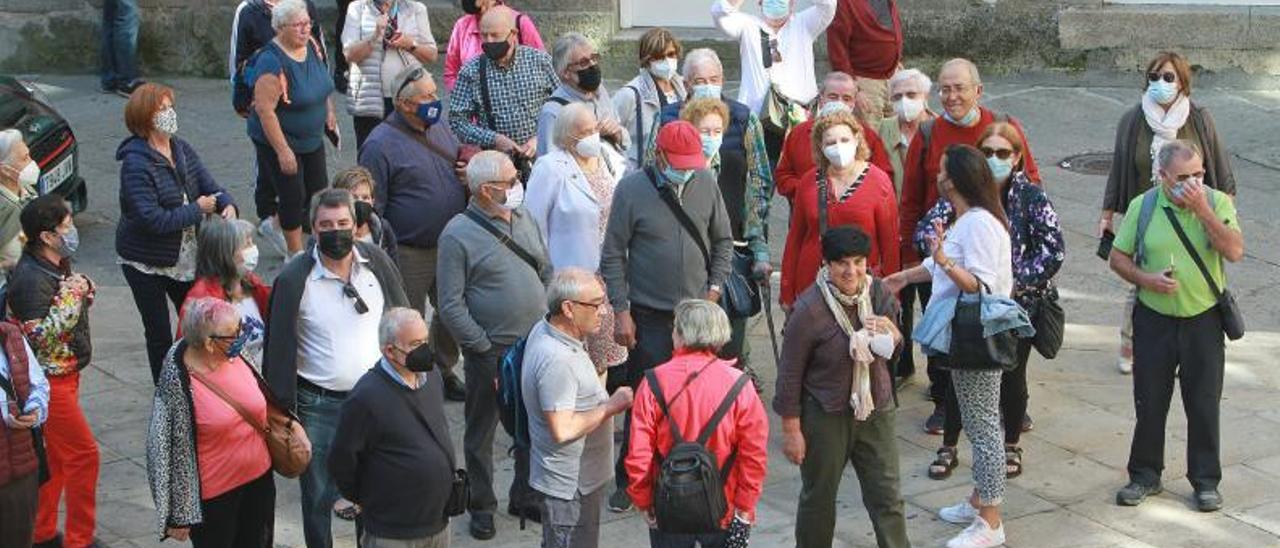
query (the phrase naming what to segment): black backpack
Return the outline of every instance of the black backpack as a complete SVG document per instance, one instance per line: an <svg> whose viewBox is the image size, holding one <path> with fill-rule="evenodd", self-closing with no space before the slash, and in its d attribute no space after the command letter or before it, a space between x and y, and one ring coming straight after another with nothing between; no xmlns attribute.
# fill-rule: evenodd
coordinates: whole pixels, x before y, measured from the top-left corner
<svg viewBox="0 0 1280 548"><path fill-rule="evenodd" d="M723 417L730 409L749 378L745 373L738 378L694 442L685 441L675 421L671 419L667 401L662 392L654 372L651 368L644 375L671 429L673 444L666 457L659 456L660 466L654 489L654 512L660 532L676 534L703 534L721 531L720 522L728 510L723 485L736 458L736 450L730 454L722 468L718 468L716 456L705 447L707 442ZM701 371L699 370L688 377L677 397Z"/></svg>

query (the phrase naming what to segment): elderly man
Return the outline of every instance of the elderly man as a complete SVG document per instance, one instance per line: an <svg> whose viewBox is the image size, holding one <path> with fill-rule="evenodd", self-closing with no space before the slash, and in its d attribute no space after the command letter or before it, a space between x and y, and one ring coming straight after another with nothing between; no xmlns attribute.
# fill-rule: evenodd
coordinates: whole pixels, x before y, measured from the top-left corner
<svg viewBox="0 0 1280 548"><path fill-rule="evenodd" d="M714 0L711 7L712 20L729 37L740 42L742 73L738 100L747 105L764 120L769 157L775 163L781 151L786 132L805 117L804 111L817 95L813 48L815 40L833 20L837 7L837 0L814 0L813 6L794 13L794 0L761 0L762 18L739 11L744 0Z"/></svg>
<svg viewBox="0 0 1280 548"><path fill-rule="evenodd" d="M1187 477L1194 490L1193 498L1198 510L1205 512L1220 510L1223 499L1217 488L1221 477L1219 417L1224 370L1224 308L1218 304L1218 295L1227 285L1222 261L1238 262L1244 257L1244 242L1233 201L1229 195L1205 186L1202 154L1193 143L1177 140L1165 144L1156 155L1160 184L1133 200L1116 235L1109 265L1122 279L1139 287L1133 318L1134 363L1133 376L1136 422L1128 463L1129 483L1116 494L1117 505L1132 506L1161 491L1166 421L1175 378L1181 385L1182 400L1187 419Z"/></svg>
<svg viewBox="0 0 1280 548"><path fill-rule="evenodd" d="M440 237L437 278L441 317L462 348L466 378L464 453L471 489L469 507L471 536L484 541L496 535L493 518L497 505L493 484L493 444L499 413L495 383L499 364L510 346L523 337L545 312L545 285L551 278L550 260L537 223L523 206L523 190L515 167L505 154L487 150L473 157L465 170L472 200L464 212L448 222ZM508 513L524 516L535 503L528 487L528 449L515 450L515 476L509 494Z"/></svg>
<svg viewBox="0 0 1280 548"><path fill-rule="evenodd" d="M612 477L612 417L630 407L633 392L627 387L620 388L610 397L586 350L586 337L601 328L603 306L607 303L603 285L594 273L577 267L558 270L547 290L548 317L536 324L530 332L523 362L522 394L529 418L529 434L532 444L530 486L543 495L543 548L596 547L599 540L599 523L604 487Z"/></svg>
<svg viewBox="0 0 1280 548"><path fill-rule="evenodd" d="M317 245L286 263L274 283L265 343L263 373L274 395L285 405L296 411L312 445L313 459L300 480L304 535L308 548L332 547L331 512L339 493L327 468L327 457L335 432L340 408L357 381L379 357L378 323L385 308L408 305L398 272L389 257L376 245L354 240L354 203L349 191L332 189L317 194L311 211L312 229Z"/></svg>
<svg viewBox="0 0 1280 548"><path fill-rule="evenodd" d="M775 173L778 193L793 202L804 174L815 167L812 131L814 120L810 119L797 125L787 137ZM818 116L837 111L859 112L857 105L859 86L853 77L843 72L830 72L824 78L819 97ZM895 176L894 168L884 145L873 127L861 116L857 116L871 153L870 162L886 172L891 177Z"/></svg>
<svg viewBox="0 0 1280 548"><path fill-rule="evenodd" d="M630 147L630 135L620 123L608 90L602 83L601 58L594 44L585 36L576 32L570 32L560 37L553 46L552 55L553 65L561 83L543 105L538 116L537 156L541 157L554 148L552 137L556 119L564 106L575 101L590 104L597 119L597 130L601 138L621 153Z"/></svg>
<svg viewBox="0 0 1280 548"><path fill-rule="evenodd" d="M450 97L449 110L450 126L462 142L507 153L516 162L524 180L538 149L537 134L537 112L559 84L550 56L541 50L519 45L516 33L514 11L500 4L489 9L482 16L480 26L484 55L469 61L462 69Z"/></svg>
<svg viewBox="0 0 1280 548"><path fill-rule="evenodd" d="M428 296L436 312L432 322L431 344L441 365L446 398L461 402L465 397L464 386L453 370L458 358L457 344L440 321L435 284L438 238L446 223L466 207L466 190L457 175L459 143L441 117L443 111L434 78L425 68L415 67L401 72L395 80L395 110L385 121L372 131L359 156L360 165L368 169L376 182L374 202L380 217L391 224L397 237L398 264L410 305L423 314Z"/></svg>
<svg viewBox="0 0 1280 548"><path fill-rule="evenodd" d="M383 315L377 332L381 356L357 383L343 405L327 466L343 496L361 507L362 534L359 544L366 547L446 548L449 544L449 517L445 512L456 467L454 451L443 406L442 376L434 367L434 355L428 343L428 328L420 313L410 308L392 308Z"/></svg>
<svg viewBox="0 0 1280 548"><path fill-rule="evenodd" d="M887 81L899 67L902 55L903 37L902 26L895 0L847 0L839 3L834 18L827 32L828 57L833 70L849 74L857 79L861 111L870 123L877 124L882 118L892 117Z"/></svg>
<svg viewBox="0 0 1280 548"><path fill-rule="evenodd" d="M606 282L610 301L616 313L615 341L631 349L626 368L626 384L634 388L647 370L670 359L672 352L673 309L681 301L695 297L717 302L731 266L733 238L721 191L707 168L698 131L687 121L674 121L663 126L657 134L657 150L652 164L623 178L616 189L603 244L600 269ZM612 511L626 511L632 506L625 490L626 475L621 458L615 471L619 489L610 497L609 506ZM692 233L681 223L676 207L689 221L696 233ZM620 456L627 454L625 436Z"/></svg>
<svg viewBox="0 0 1280 548"><path fill-rule="evenodd" d="M939 73L938 82L941 100L944 111L941 117L923 122L911 141L904 168L899 211L900 253L903 270L920 263L921 257L911 243L917 224L924 213L938 201L937 182L941 158L946 148L954 144L974 146L986 127L997 121L1011 122L1024 136L1023 142L1025 172L1032 181L1039 182L1039 172L1021 126L1015 118L978 105L983 89L977 66L967 59L957 58L945 63ZM931 434L941 435L943 431L945 391L949 378L940 361L932 358L928 366L930 382L930 398L936 405L924 428Z"/></svg>

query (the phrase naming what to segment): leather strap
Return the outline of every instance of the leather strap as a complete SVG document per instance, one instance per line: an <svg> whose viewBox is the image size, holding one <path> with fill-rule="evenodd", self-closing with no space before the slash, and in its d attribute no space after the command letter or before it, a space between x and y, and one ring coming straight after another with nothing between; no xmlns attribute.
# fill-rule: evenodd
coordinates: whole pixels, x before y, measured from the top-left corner
<svg viewBox="0 0 1280 548"><path fill-rule="evenodd" d="M536 258L518 244L508 235L503 233L489 221L473 210L469 208L464 210L464 214L470 219L490 233L501 243L520 258L527 264L541 277L541 270L538 262Z"/></svg>
<svg viewBox="0 0 1280 548"><path fill-rule="evenodd" d="M1221 289L1217 284L1212 277L1201 257L1190 241L1183 228L1170 207L1164 205L1163 209L1183 246L1189 253L1217 300L1223 295Z"/></svg>
<svg viewBox="0 0 1280 548"><path fill-rule="evenodd" d="M450 164L450 167L457 163L458 159L456 155L449 155L435 143L434 143L423 134L415 132L395 122L388 121L389 124L413 139L429 151Z"/></svg>
<svg viewBox="0 0 1280 548"><path fill-rule="evenodd" d="M705 267L710 278L711 272L711 259L707 247L692 220L677 201L670 185L659 185L651 168L646 167L645 172L664 203L670 210L698 247L703 257Z"/></svg>
<svg viewBox="0 0 1280 548"><path fill-rule="evenodd" d="M436 443L445 454L451 471L456 469L456 461L453 452L440 441L430 423L420 409L412 399L407 391L403 387L396 384L385 370L378 371L383 381L391 385L394 390L401 394L406 404L417 418L427 429L429 434ZM377 368L382 369L379 364Z"/></svg>
<svg viewBox="0 0 1280 548"><path fill-rule="evenodd" d="M248 412L249 411L237 401L232 398L220 387L217 384L210 381L202 374L188 367L188 371L193 378L209 389L216 395L231 407L251 426L262 435L265 441L267 435L267 428Z"/></svg>

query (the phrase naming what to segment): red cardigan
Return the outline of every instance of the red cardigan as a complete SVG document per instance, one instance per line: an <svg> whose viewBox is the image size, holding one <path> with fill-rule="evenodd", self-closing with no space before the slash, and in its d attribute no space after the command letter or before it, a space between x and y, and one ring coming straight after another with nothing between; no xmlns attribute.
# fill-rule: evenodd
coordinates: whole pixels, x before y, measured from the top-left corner
<svg viewBox="0 0 1280 548"><path fill-rule="evenodd" d="M178 313L177 331L175 337L179 339L182 335L181 329L182 319L188 304L199 298L214 298L227 301L227 295L218 279L208 276L196 280L192 287L188 292ZM252 296L265 323L268 317L271 287L266 285L260 277L251 272L246 279L252 287Z"/></svg>
<svg viewBox="0 0 1280 548"><path fill-rule="evenodd" d="M816 166L812 148L812 130L814 123L813 119L809 119L793 128L785 141L774 176L777 193L794 203L794 197L804 175ZM893 168L888 154L876 130L863 121L859 120L863 136L871 150L870 163L878 167L893 179Z"/></svg>
<svg viewBox="0 0 1280 548"><path fill-rule="evenodd" d="M838 3L835 16L827 31L828 57L833 70L840 71L853 76L881 80L889 79L896 70L902 55L903 36L901 22L896 2L890 0L891 28L882 27L873 9L867 0L846 0Z"/></svg>
<svg viewBox="0 0 1280 548"><path fill-rule="evenodd" d="M898 213L892 179L873 164L869 169L862 184L848 199L840 203L828 203L828 227L856 225L870 236L871 250L867 260L870 273L879 278L897 272L900 268L898 234ZM802 180L798 197L794 202L783 258L781 279L780 302L788 306L804 291L813 284L822 261L818 216L816 169L811 169Z"/></svg>

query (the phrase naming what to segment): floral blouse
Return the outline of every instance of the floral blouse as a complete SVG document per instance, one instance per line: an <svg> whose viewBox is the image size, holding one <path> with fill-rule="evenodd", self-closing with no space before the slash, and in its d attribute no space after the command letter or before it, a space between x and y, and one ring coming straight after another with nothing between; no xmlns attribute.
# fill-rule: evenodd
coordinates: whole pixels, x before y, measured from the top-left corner
<svg viewBox="0 0 1280 548"><path fill-rule="evenodd" d="M1023 171L1012 174L1013 180L1002 199L1010 225L1013 273L1015 281L1014 298L1025 305L1025 298L1052 290L1052 280L1065 260L1065 242L1058 216L1050 200L1042 189L1029 181ZM924 256L930 256L929 241L934 234L933 219L944 219L948 226L955 221L955 209L946 199L940 199L919 221L913 239L914 247Z"/></svg>

